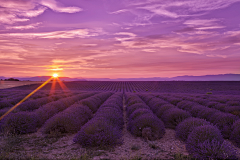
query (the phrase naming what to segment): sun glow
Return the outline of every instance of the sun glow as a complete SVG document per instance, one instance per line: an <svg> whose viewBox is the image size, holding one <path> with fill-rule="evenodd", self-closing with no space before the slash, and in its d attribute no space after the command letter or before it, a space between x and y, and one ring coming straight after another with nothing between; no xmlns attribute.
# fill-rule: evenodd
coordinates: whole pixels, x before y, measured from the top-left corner
<svg viewBox="0 0 240 160"><path fill-rule="evenodd" d="M58 76L58 74L56 73L52 75L54 76L52 77L57 78Z"/></svg>

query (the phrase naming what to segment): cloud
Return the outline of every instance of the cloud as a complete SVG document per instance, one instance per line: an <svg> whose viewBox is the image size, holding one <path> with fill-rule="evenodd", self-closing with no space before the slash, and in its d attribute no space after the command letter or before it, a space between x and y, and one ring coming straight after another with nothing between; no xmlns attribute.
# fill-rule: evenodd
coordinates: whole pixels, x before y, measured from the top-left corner
<svg viewBox="0 0 240 160"><path fill-rule="evenodd" d="M33 10L34 9L36 5L34 2L34 0L1 0L0 3L0 23L7 24L13 24L17 22L24 22L29 21L29 18L26 16L20 14L26 14L29 10Z"/></svg>
<svg viewBox="0 0 240 160"><path fill-rule="evenodd" d="M41 23L33 23L35 24L31 24L23 26L7 26L6 29L11 29L20 30L33 29L38 27Z"/></svg>
<svg viewBox="0 0 240 160"><path fill-rule="evenodd" d="M24 60L24 59L19 57L19 55L14 53L8 54L2 54L1 52L0 57L0 59L4 60L2 59L15 60Z"/></svg>
<svg viewBox="0 0 240 160"><path fill-rule="evenodd" d="M168 17L173 18L185 17L202 15L208 12L213 10L225 8L233 4L233 3L240 2L240 0L214 0L216 1L208 0L190 0L192 1L186 0L169 0L165 1L153 0L142 0L132 1L128 0L127 2L126 0L126 5L129 9L130 6L132 10L136 10L143 9L155 14L155 15L164 16Z"/></svg>
<svg viewBox="0 0 240 160"><path fill-rule="evenodd" d="M144 49L141 51L148 52L157 52L159 50L153 49Z"/></svg>
<svg viewBox="0 0 240 160"><path fill-rule="evenodd" d="M207 33L209 32L203 31L198 31L196 32L192 31L194 36L190 35L191 36L187 36L182 34L177 34L171 33L173 34L159 35L151 35L144 37L139 37L137 36L127 40L122 40L119 44L115 44L115 46L118 46L123 47L127 49L131 49L140 50L146 52L155 52L155 50L163 49L165 48L174 49L174 50L179 52L195 54L204 55L225 55L225 52L228 52L232 50L236 50L237 45L235 45L235 43L239 43L240 39L238 38L237 33L229 33L228 35L224 36L221 34L216 33L212 32L212 34ZM213 41L213 39L218 39L218 41ZM220 57L225 58L225 56L217 56ZM236 36L231 36L232 34ZM199 32L198 34L196 33Z"/></svg>
<svg viewBox="0 0 240 160"><path fill-rule="evenodd" d="M138 7L136 8L139 9L145 9L151 12L157 14L155 15L160 15L169 17L173 18L177 18L180 16L176 14L177 13L171 12L163 8L159 7L159 5L148 5L150 6Z"/></svg>
<svg viewBox="0 0 240 160"><path fill-rule="evenodd" d="M48 8L44 7L40 7L35 10L30 10L26 12L22 12L18 14L21 16L28 17L38 17L36 16L43 14L41 13L45 13L43 12Z"/></svg>
<svg viewBox="0 0 240 160"><path fill-rule="evenodd" d="M57 12L63 12L70 13L74 13L82 11L82 9L78 7L62 7L60 3L58 3L54 0L41 0L40 4L41 4L48 7L53 10Z"/></svg>
<svg viewBox="0 0 240 160"><path fill-rule="evenodd" d="M189 26L189 30L191 28L193 29L202 30L217 29L224 28L226 27L218 24L219 22L219 20L215 19L194 19L192 20L188 20L183 23L184 24L188 26Z"/></svg>
<svg viewBox="0 0 240 160"><path fill-rule="evenodd" d="M1 11L1 8L0 11L0 23L8 24L12 24L18 22L25 22L30 20L27 18L18 18L17 15L11 13L6 11Z"/></svg>
<svg viewBox="0 0 240 160"><path fill-rule="evenodd" d="M240 36L240 30L238 31L229 31L225 33L225 35L236 36Z"/></svg>
<svg viewBox="0 0 240 160"><path fill-rule="evenodd" d="M29 10L35 8L35 0L1 0L0 2L0 6L4 8L19 10Z"/></svg>
<svg viewBox="0 0 240 160"><path fill-rule="evenodd" d="M183 23L183 24L187 25L191 27L200 26L209 26L216 25L219 20L215 19L196 19L194 20L188 20Z"/></svg>
<svg viewBox="0 0 240 160"><path fill-rule="evenodd" d="M198 27L195 29L201 30L205 30L214 29L218 29L225 28L225 26L209 26L207 27Z"/></svg>
<svg viewBox="0 0 240 160"><path fill-rule="evenodd" d="M115 12L111 12L108 14L117 14L124 13L129 11L131 10L125 9L121 9L123 10L113 11Z"/></svg>
<svg viewBox="0 0 240 160"><path fill-rule="evenodd" d="M0 36L7 37L23 38L30 39L36 38L51 39L56 39L67 38L65 39L72 38L84 38L93 36L97 36L99 34L96 30L80 29L74 29L76 30L60 31L47 32L35 33L8 33L0 34Z"/></svg>
<svg viewBox="0 0 240 160"><path fill-rule="evenodd" d="M7 24L13 24L17 22L25 22L31 20L28 18L36 17L44 13L44 12L48 7L56 12L74 13L79 12L83 9L77 7L65 7L60 3L54 0L42 0L38 1L34 0L0 0L0 23Z"/></svg>
<svg viewBox="0 0 240 160"><path fill-rule="evenodd" d="M214 57L227 58L229 56L225 55L214 55L210 54L206 56L209 57Z"/></svg>

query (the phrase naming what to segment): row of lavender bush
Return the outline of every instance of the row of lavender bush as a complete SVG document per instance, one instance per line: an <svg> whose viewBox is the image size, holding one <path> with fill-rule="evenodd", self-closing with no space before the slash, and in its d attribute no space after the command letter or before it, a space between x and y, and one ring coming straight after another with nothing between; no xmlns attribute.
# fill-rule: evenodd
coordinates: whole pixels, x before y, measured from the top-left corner
<svg viewBox="0 0 240 160"><path fill-rule="evenodd" d="M16 94L8 96L4 98L0 101L0 109L6 108L7 107L11 107L16 104L20 101L29 94L25 92L27 91L23 92L19 93L21 94Z"/></svg>
<svg viewBox="0 0 240 160"><path fill-rule="evenodd" d="M27 100L25 101L17 107L17 111L32 111L39 108L41 106L51 102L56 101L60 99L72 96L78 94L85 93L83 92L79 92L77 93L64 93L58 94L60 93L52 94L46 94L43 98L43 96L38 98Z"/></svg>
<svg viewBox="0 0 240 160"><path fill-rule="evenodd" d="M46 104L42 106L38 109L32 112L24 111L15 113L11 113L3 119L0 122L0 130L1 130L6 133L18 134L22 134L36 132L37 128L41 127L48 119L59 112L63 111L71 105L75 103L75 102L93 95L97 93L94 92L88 92L90 93L85 93L68 97L52 102Z"/></svg>
<svg viewBox="0 0 240 160"><path fill-rule="evenodd" d="M128 119L128 124L127 128L133 135L142 137L149 140L154 140L162 138L165 133L165 127L163 123L159 118L154 115L152 111L142 100L139 96L135 94L127 93L126 95L125 93L126 104L126 108Z"/></svg>
<svg viewBox="0 0 240 160"><path fill-rule="evenodd" d="M180 99L172 97L168 97L168 98L164 100L159 98L159 96L156 97L152 95L143 94L139 96L157 113L158 117L162 118L166 125L170 128L176 128L176 136L180 139L186 142L186 147L188 151L194 158L203 159L216 159L236 158L236 154L231 145L225 142L222 135L220 130L215 126L203 119L195 118L191 117L190 113L184 110L180 109L172 104L181 104ZM165 100L170 100L171 104Z"/></svg>
<svg viewBox="0 0 240 160"><path fill-rule="evenodd" d="M236 156L236 152L231 144L224 140L220 130L219 131L218 127L203 119L190 117L181 122L176 128L176 136L180 139L186 143L186 148L191 155L195 158L200 159L237 159Z"/></svg>
<svg viewBox="0 0 240 160"><path fill-rule="evenodd" d="M18 91L18 93L16 94L9 95L5 97L0 100L0 109L8 108L11 107L19 102L29 94L28 92L24 91ZM54 101L54 99L58 99L62 98L64 94L63 94L59 92L57 92L53 94L49 94L49 91L47 91L48 93L45 92L45 93L41 91L42 92L37 92L30 96L26 101L21 104L22 106L26 105L24 103L28 104L27 103L28 101L32 101L40 98L48 97L51 102L52 98Z"/></svg>
<svg viewBox="0 0 240 160"><path fill-rule="evenodd" d="M225 113L220 111L213 108L209 108L204 106L202 106L193 102L185 101L186 105L187 103L189 106L188 110L193 113L195 117L203 118L207 120L215 125L220 129L222 134L223 134L223 137L228 139L232 141L237 147L240 147L240 121L239 117L229 113ZM184 103L185 102L181 102L178 104L181 105L180 103ZM184 106L186 107L188 105Z"/></svg>
<svg viewBox="0 0 240 160"><path fill-rule="evenodd" d="M200 95L196 96L192 95L184 96L178 95L179 98L183 98L182 99L191 101L196 102L202 105L206 106L210 108L214 108L223 112L232 113L230 114L236 115L240 117L240 97L238 96L232 96L220 95L216 96L204 95Z"/></svg>
<svg viewBox="0 0 240 160"><path fill-rule="evenodd" d="M42 132L45 134L49 134L54 133L54 134L59 133L75 133L80 130L80 129L87 121L93 117L93 115L99 107L111 94L110 92L102 92L104 93L99 93L82 100L76 102L72 105L63 111L55 115L46 121L42 128Z"/></svg>
<svg viewBox="0 0 240 160"><path fill-rule="evenodd" d="M187 100L199 103L200 104L206 106L210 108L214 108L224 112L230 113L236 115L240 117L240 98L239 96L229 95L216 95L218 96L210 95L185 95L187 96L179 95L174 95L177 96L183 99L183 100Z"/></svg>
<svg viewBox="0 0 240 160"><path fill-rule="evenodd" d="M164 99L172 103L174 103L174 98L176 102L176 98L178 100L177 105L178 108L188 111L192 114L193 117L197 117L200 118L205 119L210 122L217 126L221 131L221 132L223 135L223 137L229 139L231 135L232 130L235 128L233 128L233 124L237 119L238 121L239 117L229 113L222 112L219 110L210 107L210 104L212 104L212 102L208 103L205 100L205 106L200 104L199 103L187 100L181 100L184 99L189 99L189 97L179 98L167 96L160 96Z"/></svg>
<svg viewBox="0 0 240 160"><path fill-rule="evenodd" d="M112 146L123 143L122 142L122 136L123 120L122 99L122 93L116 93L113 95L104 102L97 111L94 117L84 125L76 135L73 140L75 143L79 143L83 146L92 146L90 147L98 146L102 147L103 146Z"/></svg>
<svg viewBox="0 0 240 160"><path fill-rule="evenodd" d="M235 114L225 113L228 107L231 107L238 108L240 98L236 96L228 96L224 95L216 97L214 97L206 95L200 95L196 98L193 96L189 96L189 95L184 97L181 95L182 96L178 96L178 98L187 99L182 101L177 104L178 107L189 111L194 117L205 119L210 122L217 126L221 131L223 137L229 139L238 147L240 146L240 129L239 116L233 115ZM164 99L171 101L171 100L170 96L163 96ZM224 110L218 109L222 106L224 106ZM239 111L239 109L238 109L234 111ZM187 101L190 100L192 101Z"/></svg>
<svg viewBox="0 0 240 160"><path fill-rule="evenodd" d="M240 82L201 82L193 81L195 82L179 81L173 81L175 82L167 81L130 81L91 81L80 81L76 82L64 82L67 88L71 90L94 91L99 91L122 92L150 92L173 93L190 93L197 94L195 93L207 94L205 93L214 94L222 94L239 95L240 91ZM17 87L15 87L11 90L17 89L22 90L33 90L37 88L40 84L34 84L30 85ZM40 90L51 90L53 84L47 84ZM54 90L62 90L61 86L57 83Z"/></svg>
<svg viewBox="0 0 240 160"><path fill-rule="evenodd" d="M205 119L210 122L217 126L220 129L223 136L223 137L228 139L230 136L232 131L231 129L234 122L239 119L239 117L231 114L229 113L225 113L213 108L209 108L205 106L201 105L197 103L185 100L178 103L177 106L182 109L187 110L195 117Z"/></svg>
<svg viewBox="0 0 240 160"><path fill-rule="evenodd" d="M155 96L150 94L138 94L142 99L151 109L156 115L156 116L162 120L167 128L175 129L176 126L185 119L191 117L191 114L188 112L178 108L172 104Z"/></svg>
<svg viewBox="0 0 240 160"><path fill-rule="evenodd" d="M66 94L60 93L51 94L51 95L45 93L44 95L41 91L40 93L37 92L31 96L17 107L13 112L15 113L21 111L32 111L39 108L41 106L48 103L58 100L62 98L68 97L73 95L77 93ZM10 107L5 107L2 109L0 109L0 116L1 116L7 112L13 105L8 106ZM82 92L78 92L78 94L80 93L84 93ZM8 102L7 99L6 102ZM0 105L1 107L1 102Z"/></svg>

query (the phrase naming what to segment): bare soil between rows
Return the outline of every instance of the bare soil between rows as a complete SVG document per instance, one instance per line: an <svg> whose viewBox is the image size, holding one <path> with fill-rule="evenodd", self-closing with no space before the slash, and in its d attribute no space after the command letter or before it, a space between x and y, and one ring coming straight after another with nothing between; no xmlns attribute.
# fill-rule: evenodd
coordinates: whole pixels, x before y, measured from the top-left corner
<svg viewBox="0 0 240 160"><path fill-rule="evenodd" d="M92 159L96 160L105 159L118 160L139 159L172 159L179 154L188 155L186 151L184 143L175 138L175 131L170 129L166 129L166 133L161 139L154 141L147 141L139 137L135 137L131 135L128 131L124 130L123 140L123 144L112 148L82 148L79 144L75 144L73 141L74 134L70 135L66 135L63 137L45 137L39 132L31 134L18 136L1 136L1 140L0 142L1 148L0 152L1 154L0 158L3 159L52 159Z"/></svg>

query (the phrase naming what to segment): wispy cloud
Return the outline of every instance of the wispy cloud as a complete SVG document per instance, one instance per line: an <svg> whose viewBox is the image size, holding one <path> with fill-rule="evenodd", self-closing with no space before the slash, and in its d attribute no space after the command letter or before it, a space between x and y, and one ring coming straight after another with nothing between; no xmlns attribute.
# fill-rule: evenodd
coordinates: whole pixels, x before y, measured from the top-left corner
<svg viewBox="0 0 240 160"><path fill-rule="evenodd" d="M18 18L18 16L14 14L7 11L4 11L0 9L0 23L9 24L13 24L17 22L25 22L30 20L27 18Z"/></svg>
<svg viewBox="0 0 240 160"><path fill-rule="evenodd" d="M21 12L20 11L19 16L30 17L38 17L36 16L43 14L41 13L45 13L43 12L48 8L46 7L41 7L43 6L40 7L35 10L28 10L27 12L23 11L25 12Z"/></svg>
<svg viewBox="0 0 240 160"><path fill-rule="evenodd" d="M136 9L134 10L142 9L146 10L155 14L155 15L164 16L172 18L176 18L190 16L196 16L204 14L209 11L213 10L220 9L227 7L236 2L240 2L240 0L218 0L214 1L210 0L190 0L192 1L186 0L169 0L165 1L153 0L144 0L132 1L128 0L125 5L133 7L130 9Z"/></svg>
<svg viewBox="0 0 240 160"><path fill-rule="evenodd" d="M72 38L84 38L93 36L97 36L99 34L96 30L80 29L74 29L76 30L59 31L48 32L34 33L8 33L0 34L3 37L11 37L22 38L31 39L35 38L52 39L58 39L63 38L67 39Z"/></svg>
<svg viewBox="0 0 240 160"><path fill-rule="evenodd" d="M25 60L22 58L20 58L18 54L10 54L12 55L8 54L1 54L0 57L1 60L7 59L8 60Z"/></svg>
<svg viewBox="0 0 240 160"><path fill-rule="evenodd" d="M6 29L11 29L20 30L24 30L37 28L40 24L43 24L41 23L33 23L35 24L31 24L22 26L7 26Z"/></svg>
<svg viewBox="0 0 240 160"><path fill-rule="evenodd" d="M64 7L58 2L54 0L41 0L40 3L41 4L48 7L53 10L57 12L63 12L70 13L74 13L82 11L82 9L78 7Z"/></svg>
<svg viewBox="0 0 240 160"><path fill-rule="evenodd" d="M125 9L121 9L123 10L113 11L115 12L111 12L108 14L117 14L124 13L129 11L131 10Z"/></svg>
<svg viewBox="0 0 240 160"><path fill-rule="evenodd" d="M44 13L44 12L48 7L56 12L74 13L82 11L82 9L78 7L68 7L62 6L64 5L59 2L55 0L42 0L38 1L34 0L1 0L0 3L0 23L7 24L13 24L17 22L25 22L31 20L28 18L36 17Z"/></svg>
<svg viewBox="0 0 240 160"><path fill-rule="evenodd" d="M215 19L194 19L192 20L188 20L183 23L183 24L187 25L191 27L200 26L209 26L216 25L219 20Z"/></svg>
<svg viewBox="0 0 240 160"><path fill-rule="evenodd" d="M180 16L176 14L176 13L168 11L168 10L163 7L160 6L162 5L148 5L150 6L138 7L136 8L139 9L144 9L149 11L157 15L160 15L169 17L173 18L177 18Z"/></svg>
<svg viewBox="0 0 240 160"><path fill-rule="evenodd" d="M138 49L145 52L154 52L157 50L165 48L174 49L180 52L195 54L204 55L219 55L214 57L219 57L226 58L225 53L229 48L229 50L234 49L234 45L233 40L235 38L236 43L239 42L239 38L237 39L236 40L237 36L232 36L232 34L224 36L220 34L216 34L212 33L214 34L196 34L193 36L184 36L180 34L162 35L154 35L148 36L144 38L134 37L131 39L126 40L122 40L120 44L114 44L117 46L121 46L126 48L129 49L133 48L134 49ZM218 39L218 41L213 41L213 39ZM218 51L218 54L214 54L212 53L217 53Z"/></svg>
<svg viewBox="0 0 240 160"><path fill-rule="evenodd" d="M35 4L35 0L1 0L0 2L0 6L4 8L20 10L29 10L35 8L36 2Z"/></svg>

